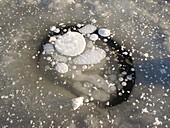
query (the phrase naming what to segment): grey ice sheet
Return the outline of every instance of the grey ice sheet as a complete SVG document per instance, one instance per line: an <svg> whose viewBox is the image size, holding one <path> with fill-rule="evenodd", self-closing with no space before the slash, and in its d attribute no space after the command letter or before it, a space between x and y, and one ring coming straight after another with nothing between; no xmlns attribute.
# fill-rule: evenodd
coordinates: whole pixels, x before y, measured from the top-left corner
<svg viewBox="0 0 170 128"><path fill-rule="evenodd" d="M58 0L2 0L0 2L0 127L7 127L61 127L94 128L99 127L130 128L134 127L145 128L143 127L156 128L163 127L168 128L170 125L170 97L170 53L170 2L161 0L118 0L98 0L94 1L88 0L66 0L64 1ZM83 21L89 22L109 28L111 32L115 34L114 39L120 42L120 44L131 50L136 70L136 83L129 101L111 108L101 108L97 107L93 104L84 105L75 111L71 109L70 100L76 97L64 88L52 84L47 77L45 77L37 67L35 55L43 38L47 33L48 28L52 25L63 23L79 23Z"/></svg>

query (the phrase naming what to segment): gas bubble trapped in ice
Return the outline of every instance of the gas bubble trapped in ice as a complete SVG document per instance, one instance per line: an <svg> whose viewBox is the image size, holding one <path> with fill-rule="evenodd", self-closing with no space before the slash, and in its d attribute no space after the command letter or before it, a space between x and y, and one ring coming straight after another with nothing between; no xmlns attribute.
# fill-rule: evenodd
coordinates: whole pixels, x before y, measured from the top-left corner
<svg viewBox="0 0 170 128"><path fill-rule="evenodd" d="M103 28L98 28L97 26L90 24L80 24L72 26L53 26L50 28L48 36L42 41L39 51L39 63L40 68L48 78L53 80L54 84L58 84L68 89L78 97L82 96L85 102L93 102L100 106L113 106L123 102L127 100L132 90L135 80L135 72L130 52L129 52L112 39L113 35L111 34L109 29Z"/></svg>

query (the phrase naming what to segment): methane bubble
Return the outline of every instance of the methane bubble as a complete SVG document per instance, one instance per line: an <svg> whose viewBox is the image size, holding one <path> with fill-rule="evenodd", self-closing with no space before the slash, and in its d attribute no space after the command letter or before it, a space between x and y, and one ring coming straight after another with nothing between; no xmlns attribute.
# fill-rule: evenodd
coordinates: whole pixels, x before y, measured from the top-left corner
<svg viewBox="0 0 170 128"><path fill-rule="evenodd" d="M135 80L135 73L133 65L132 60L130 53L123 48L110 37L110 30L101 28L97 29L97 27L93 25L89 24L85 25L81 24L81 27L77 28L78 25L72 26L61 28L60 33L49 33L42 43L40 47L39 56L39 65L46 75L49 78L53 77L54 83L62 81L61 87L68 87L63 84L67 84L74 94L79 94L80 97L84 97L84 101L96 102L98 104L104 106L113 106L127 100L130 93L131 93ZM92 35L97 35L97 39L93 41L90 47L86 46L91 39L89 33ZM112 76L116 76L116 79L112 79ZM46 68L47 66L50 67L48 71ZM131 64L127 63L127 60L132 63ZM132 79L127 79L129 75ZM107 34L108 38L105 38Z"/></svg>

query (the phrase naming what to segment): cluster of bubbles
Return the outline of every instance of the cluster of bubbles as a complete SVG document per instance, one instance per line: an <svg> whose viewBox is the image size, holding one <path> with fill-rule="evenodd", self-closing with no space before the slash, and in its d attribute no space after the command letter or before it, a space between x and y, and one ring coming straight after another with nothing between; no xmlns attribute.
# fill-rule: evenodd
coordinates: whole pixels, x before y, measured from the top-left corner
<svg viewBox="0 0 170 128"><path fill-rule="evenodd" d="M67 26L63 24L57 27L53 26L51 27L47 38L43 41L39 51L39 64L42 70L48 74L47 76L54 78L54 82L64 87L68 86L72 88L73 93L77 94L78 96L82 96L85 102L97 101L97 105L98 104L106 106L113 106L122 102L128 99L128 97L132 90L135 80L135 69L134 69L131 56L132 54L119 45L117 42L112 39L114 35L110 31L109 29L103 28L98 28L94 25L90 24L79 24L72 26Z"/></svg>

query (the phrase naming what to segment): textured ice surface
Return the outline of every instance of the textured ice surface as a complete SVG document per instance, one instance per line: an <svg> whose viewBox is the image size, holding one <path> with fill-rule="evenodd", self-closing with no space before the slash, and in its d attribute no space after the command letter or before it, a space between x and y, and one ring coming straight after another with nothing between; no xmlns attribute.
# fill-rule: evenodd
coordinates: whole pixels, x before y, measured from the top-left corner
<svg viewBox="0 0 170 128"><path fill-rule="evenodd" d="M99 0L93 1L89 0L83 1L64 0L66 1L56 0L13 0L9 1L5 0L0 0L0 7L0 55L0 127L60 127L101 127L136 128L140 127L157 128L161 127L166 128L170 126L169 108L170 100L170 61L169 57L170 45L170 21L169 17L170 8L170 4L168 0L129 0L120 1L116 0ZM137 72L137 77L136 84L129 102L124 103L109 109L103 108L97 108L92 104L82 106L75 111L72 111L72 101L70 104L67 98L76 98L68 91L58 86L53 86L42 74L36 66L36 53L42 39L46 34L41 34L52 25L59 23L82 22L82 21L93 22L98 25L107 27L115 34L114 39L118 41L127 48L131 49ZM39 76L44 79L39 80Z"/></svg>

